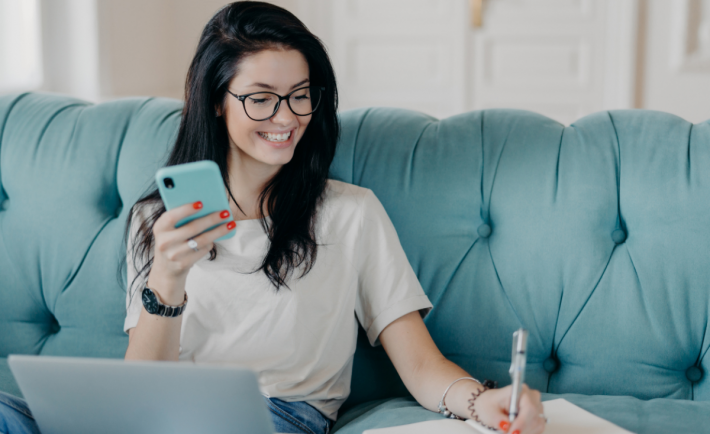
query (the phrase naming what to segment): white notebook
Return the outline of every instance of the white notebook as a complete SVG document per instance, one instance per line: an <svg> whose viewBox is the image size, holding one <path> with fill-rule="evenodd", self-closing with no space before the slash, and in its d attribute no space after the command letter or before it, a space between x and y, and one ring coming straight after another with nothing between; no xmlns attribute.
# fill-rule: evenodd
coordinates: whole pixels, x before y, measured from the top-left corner
<svg viewBox="0 0 710 434"><path fill-rule="evenodd" d="M617 426L563 399L558 399L544 402L543 404L548 421L544 434L633 434L628 431ZM447 419L443 419L380 429L367 430L362 434L501 434L502 431L487 429L472 420L462 421Z"/></svg>

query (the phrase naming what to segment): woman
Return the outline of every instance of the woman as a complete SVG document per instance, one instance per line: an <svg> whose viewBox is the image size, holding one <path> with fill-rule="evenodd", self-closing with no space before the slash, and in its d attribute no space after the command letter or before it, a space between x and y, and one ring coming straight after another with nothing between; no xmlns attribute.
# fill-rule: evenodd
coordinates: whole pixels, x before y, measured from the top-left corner
<svg viewBox="0 0 710 434"><path fill-rule="evenodd" d="M182 360L235 363L255 370L278 433L327 433L349 391L358 320L367 332L371 345L382 344L408 389L423 407L437 412L445 390L447 411L516 434L538 434L545 428L539 392L524 388L519 415L512 425L506 421L511 387L488 390L440 353L421 319L432 307L405 256L391 222L376 197L367 189L326 179L338 137L337 92L333 69L321 42L292 14L275 6L258 2L235 2L220 10L205 27L187 77L185 103L179 134L167 165L212 159L220 166L231 209L201 217L175 230L176 222L199 211L200 202L166 211L156 190L137 202L128 223L128 311L124 327L130 336L126 360ZM141 299L145 293L182 314L170 317L148 313ZM232 239L214 242L230 231L237 231Z"/></svg>

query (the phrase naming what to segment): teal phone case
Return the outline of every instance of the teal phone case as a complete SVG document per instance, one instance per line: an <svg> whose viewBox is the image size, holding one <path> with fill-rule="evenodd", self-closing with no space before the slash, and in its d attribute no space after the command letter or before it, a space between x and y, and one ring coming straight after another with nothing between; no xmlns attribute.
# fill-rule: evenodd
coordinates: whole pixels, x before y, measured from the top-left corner
<svg viewBox="0 0 710 434"><path fill-rule="evenodd" d="M181 226L195 219L211 213L230 209L225 187L217 164L213 161L206 160L161 168L156 172L156 180L161 197L167 210L189 203L201 201L204 207L197 213L178 222L176 228ZM236 230L232 230L215 241L220 241L228 239L234 236ZM172 178L174 188L168 188L163 181L167 178ZM214 225L209 230L219 225Z"/></svg>

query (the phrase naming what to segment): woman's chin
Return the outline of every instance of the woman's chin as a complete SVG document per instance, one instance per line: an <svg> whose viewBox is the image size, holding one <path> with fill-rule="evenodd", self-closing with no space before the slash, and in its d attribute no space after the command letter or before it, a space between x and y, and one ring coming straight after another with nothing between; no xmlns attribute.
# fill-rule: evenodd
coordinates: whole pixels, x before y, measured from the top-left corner
<svg viewBox="0 0 710 434"><path fill-rule="evenodd" d="M282 166L290 162L293 156L293 148L289 147L275 151L273 150L264 150L267 152L262 152L257 160L266 165L273 166Z"/></svg>

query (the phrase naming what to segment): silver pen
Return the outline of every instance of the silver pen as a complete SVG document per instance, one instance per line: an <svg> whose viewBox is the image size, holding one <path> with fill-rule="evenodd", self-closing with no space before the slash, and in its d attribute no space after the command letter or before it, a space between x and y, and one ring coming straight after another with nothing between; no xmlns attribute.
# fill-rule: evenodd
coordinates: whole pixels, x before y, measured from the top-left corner
<svg viewBox="0 0 710 434"><path fill-rule="evenodd" d="M528 331L521 328L513 333L513 339L511 365L509 372L512 380L512 390L509 411L509 421L512 423L518 415L519 409L520 396L525 379L526 359L527 343Z"/></svg>

